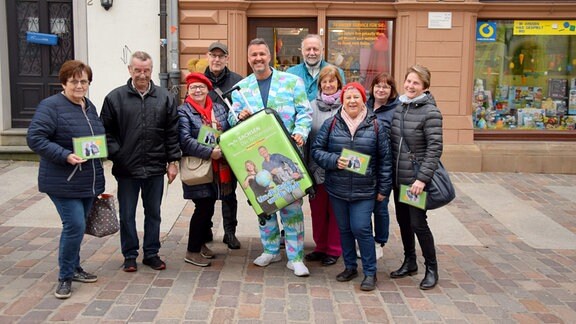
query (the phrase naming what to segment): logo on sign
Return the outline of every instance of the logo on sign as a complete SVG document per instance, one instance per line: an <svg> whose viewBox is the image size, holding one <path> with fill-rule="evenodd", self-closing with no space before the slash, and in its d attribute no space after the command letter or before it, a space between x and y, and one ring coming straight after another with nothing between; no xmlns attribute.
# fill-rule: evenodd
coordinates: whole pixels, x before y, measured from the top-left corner
<svg viewBox="0 0 576 324"><path fill-rule="evenodd" d="M483 42L495 42L496 40L496 23L494 22L477 22L477 24L476 41Z"/></svg>

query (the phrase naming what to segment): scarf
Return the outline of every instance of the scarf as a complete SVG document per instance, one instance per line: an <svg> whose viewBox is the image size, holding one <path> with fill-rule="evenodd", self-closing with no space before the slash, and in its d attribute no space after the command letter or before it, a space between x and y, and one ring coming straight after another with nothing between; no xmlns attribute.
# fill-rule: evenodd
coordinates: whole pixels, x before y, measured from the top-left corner
<svg viewBox="0 0 576 324"><path fill-rule="evenodd" d="M339 100L341 94L341 90L338 90L337 92L331 95L326 95L323 93L321 93L321 98L323 102L329 105L335 104L334 103L338 100Z"/></svg>
<svg viewBox="0 0 576 324"><path fill-rule="evenodd" d="M415 98L411 99L409 99L406 95L402 95L399 97L399 101L406 104L410 104L410 103L418 101L426 97L427 95L428 94L424 93L419 96Z"/></svg>
<svg viewBox="0 0 576 324"><path fill-rule="evenodd" d="M206 125L211 125L212 117L213 103L212 99L208 96L206 96L206 99L205 106L203 107L192 99L191 96L187 96L185 100L188 103L199 113L200 113Z"/></svg>
<svg viewBox="0 0 576 324"><path fill-rule="evenodd" d="M366 117L367 113L367 109L366 108L362 109L356 117L357 118L352 118L344 109L340 110L342 111L341 115L348 127L352 136L354 136L355 133L357 129L361 122L363 122Z"/></svg>

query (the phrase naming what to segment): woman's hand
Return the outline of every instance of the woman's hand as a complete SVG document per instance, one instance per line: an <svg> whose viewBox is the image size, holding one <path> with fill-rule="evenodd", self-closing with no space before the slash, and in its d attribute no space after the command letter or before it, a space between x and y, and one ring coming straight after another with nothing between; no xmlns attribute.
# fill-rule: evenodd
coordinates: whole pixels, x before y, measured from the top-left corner
<svg viewBox="0 0 576 324"><path fill-rule="evenodd" d="M378 192L376 200L380 202L383 201L386 197L386 196L379 193Z"/></svg>
<svg viewBox="0 0 576 324"><path fill-rule="evenodd" d="M419 180L416 180L412 185L410 191L411 193L415 195L419 195L423 192L425 185L425 183Z"/></svg>
<svg viewBox="0 0 576 324"><path fill-rule="evenodd" d="M222 156L222 152L219 146L216 146L212 151L211 156L210 154L211 159L216 160L220 159Z"/></svg>
<svg viewBox="0 0 576 324"><path fill-rule="evenodd" d="M349 160L350 159L340 156L338 159L337 164L337 168L340 169L344 169L348 166Z"/></svg>
<svg viewBox="0 0 576 324"><path fill-rule="evenodd" d="M67 162L72 165L75 165L83 163L87 161L86 159L83 159L77 155L73 153L72 153L67 156Z"/></svg>

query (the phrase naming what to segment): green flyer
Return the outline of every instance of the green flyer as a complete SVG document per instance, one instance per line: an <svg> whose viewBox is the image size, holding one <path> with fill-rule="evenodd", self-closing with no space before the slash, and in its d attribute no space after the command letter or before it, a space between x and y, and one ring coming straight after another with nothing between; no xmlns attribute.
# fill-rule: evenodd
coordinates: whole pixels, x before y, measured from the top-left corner
<svg viewBox="0 0 576 324"><path fill-rule="evenodd" d="M352 172L358 173L365 176L371 157L368 155L364 154L348 149L344 148L342 151L341 156L348 159L348 164L345 169Z"/></svg>
<svg viewBox="0 0 576 324"><path fill-rule="evenodd" d="M106 139L105 135L101 135L97 136L92 136L73 138L74 153L84 159L105 158L108 156L107 146Z"/></svg>
<svg viewBox="0 0 576 324"><path fill-rule="evenodd" d="M426 209L426 204L427 194L424 190L420 195L415 195L410 192L410 186L406 185L401 185L400 188L399 198L400 202L422 209Z"/></svg>
<svg viewBox="0 0 576 324"><path fill-rule="evenodd" d="M206 125L202 125L199 131L198 138L197 140L200 144L213 147L216 146L217 142L217 138L220 136L221 132L211 127Z"/></svg>

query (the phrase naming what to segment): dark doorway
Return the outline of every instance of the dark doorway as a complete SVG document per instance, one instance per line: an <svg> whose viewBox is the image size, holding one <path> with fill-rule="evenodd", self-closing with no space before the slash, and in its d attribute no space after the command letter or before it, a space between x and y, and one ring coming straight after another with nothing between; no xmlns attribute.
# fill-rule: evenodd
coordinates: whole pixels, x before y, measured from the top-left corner
<svg viewBox="0 0 576 324"><path fill-rule="evenodd" d="M73 28L72 13L72 0L6 0L10 72L12 128L27 128L38 104L42 99L63 90L57 76L61 66L65 61L74 58ZM33 32L58 35L58 45L44 45L33 43L27 41L27 32Z"/></svg>
<svg viewBox="0 0 576 324"><path fill-rule="evenodd" d="M249 41L255 38L264 38L268 44L272 53L271 65L276 69L281 70L285 70L289 67L300 63L301 57L301 52L300 48L302 39L308 34L317 34L317 23L316 18L291 18L287 19L257 18L250 18L248 21L248 33ZM248 74L252 73L250 66L247 67Z"/></svg>

